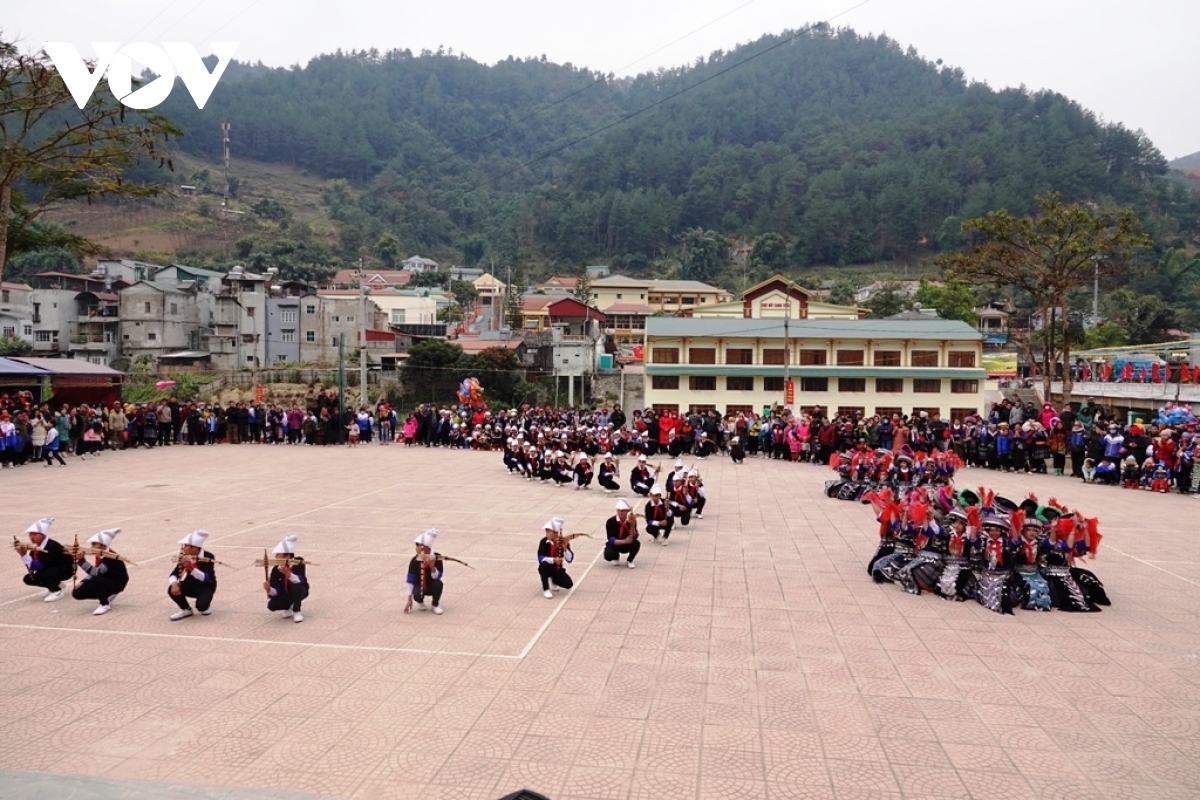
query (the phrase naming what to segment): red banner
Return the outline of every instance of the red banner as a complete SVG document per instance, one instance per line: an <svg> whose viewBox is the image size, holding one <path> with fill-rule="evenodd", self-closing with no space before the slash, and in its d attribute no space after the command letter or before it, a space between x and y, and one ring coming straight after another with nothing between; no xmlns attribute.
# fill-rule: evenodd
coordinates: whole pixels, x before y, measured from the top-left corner
<svg viewBox="0 0 1200 800"><path fill-rule="evenodd" d="M789 405L794 404L795 400L795 384L794 380L790 379L786 381L785 388L785 402Z"/></svg>
<svg viewBox="0 0 1200 800"><path fill-rule="evenodd" d="M255 404L262 404L264 400L264 386L260 384L255 386Z"/></svg>

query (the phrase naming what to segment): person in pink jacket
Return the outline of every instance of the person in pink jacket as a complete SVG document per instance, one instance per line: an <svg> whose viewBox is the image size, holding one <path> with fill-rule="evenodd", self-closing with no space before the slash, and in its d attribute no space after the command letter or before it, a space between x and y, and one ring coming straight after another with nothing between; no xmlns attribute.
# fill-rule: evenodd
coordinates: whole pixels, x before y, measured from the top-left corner
<svg viewBox="0 0 1200 800"><path fill-rule="evenodd" d="M403 432L404 442L406 446L412 446L415 440L417 429L417 421L415 415L409 414L403 425Z"/></svg>

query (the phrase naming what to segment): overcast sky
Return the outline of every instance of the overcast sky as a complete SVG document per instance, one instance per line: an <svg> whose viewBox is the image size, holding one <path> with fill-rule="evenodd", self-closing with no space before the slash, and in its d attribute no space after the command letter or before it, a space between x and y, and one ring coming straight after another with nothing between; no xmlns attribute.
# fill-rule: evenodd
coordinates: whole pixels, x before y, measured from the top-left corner
<svg viewBox="0 0 1200 800"><path fill-rule="evenodd" d="M361 0L338 3L325 0L105 0L83 3L72 0L6 1L3 20L5 38L18 37L30 48L44 41L72 41L90 55L89 41L189 41L206 53L209 40L239 42L236 59L278 65L302 64L320 52L360 48L434 50L440 45L489 64L509 56L546 56L551 60L624 75L692 62L697 56L821 19L865 33L885 33L931 60L940 58L995 88L1023 85L1060 91L1108 120L1143 129L1169 159L1200 151L1200 104L1196 81L1200 71L1200 2L1194 0L1015 0L991 4L976 0L870 0L855 8L859 0L619 0L567 3L557 0L392 0Z"/></svg>

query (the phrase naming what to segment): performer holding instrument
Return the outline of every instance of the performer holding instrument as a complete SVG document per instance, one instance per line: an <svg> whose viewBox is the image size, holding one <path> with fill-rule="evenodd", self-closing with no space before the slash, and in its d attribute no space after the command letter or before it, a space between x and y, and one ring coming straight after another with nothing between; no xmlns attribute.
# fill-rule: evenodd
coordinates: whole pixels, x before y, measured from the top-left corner
<svg viewBox="0 0 1200 800"><path fill-rule="evenodd" d="M646 522L646 532L663 546L667 546L673 526L674 519L672 511L663 498L663 487L656 483L650 490L650 498L644 509L644 515Z"/></svg>
<svg viewBox="0 0 1200 800"><path fill-rule="evenodd" d="M631 472L631 486L633 493L648 497L662 467L656 467L653 474L647 464L647 457L643 454L638 456L638 462Z"/></svg>
<svg viewBox="0 0 1200 800"><path fill-rule="evenodd" d="M168 579L168 592L171 599L180 609L169 617L174 622L193 616L193 610L186 598L196 599L196 609L202 616L211 614L211 605L217 586L215 567L219 563L203 546L210 535L207 531L199 529L179 541L181 550L177 557L177 562Z"/></svg>
<svg viewBox="0 0 1200 800"><path fill-rule="evenodd" d="M23 580L26 585L40 587L46 589L48 594L42 599L46 602L54 602L63 596L62 581L72 578L75 572L74 560L59 542L49 538L49 529L55 519L47 517L39 520L29 526L25 532L29 537L29 541L20 541L14 535L14 548L21 558L27 570Z"/></svg>
<svg viewBox="0 0 1200 800"><path fill-rule="evenodd" d="M622 497L616 501L616 514L606 521L606 533L607 541L603 556L606 561L620 565L620 554L627 553L626 566L631 569L635 568L634 560L640 549L636 520L631 513L632 508L628 500Z"/></svg>
<svg viewBox="0 0 1200 800"><path fill-rule="evenodd" d="M438 535L437 529L429 529L414 540L416 553L409 563L407 574L406 586L408 597L404 610L405 615L411 612L415 599L418 610L423 611L427 610L425 603L426 596L432 597L432 612L439 616L444 612L440 604L444 587L443 583L444 565L442 556L433 552L432 548Z"/></svg>
<svg viewBox="0 0 1200 800"><path fill-rule="evenodd" d="M126 566L127 560L110 549L113 541L120 531L119 527L102 531L88 538L86 547L72 548L72 553L85 576L72 592L73 598L77 600L95 599L99 604L92 614L99 616L110 612L114 597L126 588L129 578Z"/></svg>
<svg viewBox="0 0 1200 800"><path fill-rule="evenodd" d="M587 534L583 533L563 535L564 520L560 517L555 517L544 524L544 535L538 547L538 570L541 580L544 598L553 598L553 591L573 588L573 581L567 573L565 567L574 560L574 553L570 546L570 540L580 537L592 538Z"/></svg>
<svg viewBox="0 0 1200 800"><path fill-rule="evenodd" d="M619 477L619 465L614 459L612 453L606 453L598 470L598 482L606 493L611 493L621 490L617 480Z"/></svg>
<svg viewBox="0 0 1200 800"><path fill-rule="evenodd" d="M306 575L306 563L304 558L295 554L295 546L299 536L290 533L274 547L272 557L268 558L265 551L261 564L265 570L270 566L270 572L263 585L268 597L267 609L272 612L282 611L296 623L303 622L301 607L303 602L309 595L310 587Z"/></svg>

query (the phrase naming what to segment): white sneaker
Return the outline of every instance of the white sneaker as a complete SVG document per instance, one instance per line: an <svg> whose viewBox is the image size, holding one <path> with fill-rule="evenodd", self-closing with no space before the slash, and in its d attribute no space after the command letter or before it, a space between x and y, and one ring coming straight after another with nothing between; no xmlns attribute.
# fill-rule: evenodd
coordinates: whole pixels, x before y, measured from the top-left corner
<svg viewBox="0 0 1200 800"><path fill-rule="evenodd" d="M206 616L211 614L212 612L211 608L200 611L199 613Z"/></svg>
<svg viewBox="0 0 1200 800"><path fill-rule="evenodd" d="M663 539L660 544L664 547L665 547L669 545L669 541L667 539Z"/></svg>
<svg viewBox="0 0 1200 800"><path fill-rule="evenodd" d="M417 611L427 611L428 609L423 601L416 604Z"/></svg>
<svg viewBox="0 0 1200 800"><path fill-rule="evenodd" d="M553 592L557 592L562 590L563 587L560 586L552 583L551 586Z"/></svg>
<svg viewBox="0 0 1200 800"><path fill-rule="evenodd" d="M696 517L698 519L703 519L703 515L701 514L697 514Z"/></svg>
<svg viewBox="0 0 1200 800"><path fill-rule="evenodd" d="M170 621L178 621L192 616L194 612L190 609L181 609L170 616Z"/></svg>
<svg viewBox="0 0 1200 800"><path fill-rule="evenodd" d="M548 589L543 591L543 596L548 599L552 599L553 597L553 592Z"/></svg>
<svg viewBox="0 0 1200 800"><path fill-rule="evenodd" d="M433 606L432 611L435 615L439 615L443 614L443 609L438 606Z"/></svg>
<svg viewBox="0 0 1200 800"><path fill-rule="evenodd" d="M111 609L111 605L100 604L94 611L93 615L99 616L108 613Z"/></svg>
<svg viewBox="0 0 1200 800"><path fill-rule="evenodd" d="M295 623L299 623L303 621L303 617L302 613L297 611L294 614L292 618Z"/></svg>
<svg viewBox="0 0 1200 800"><path fill-rule="evenodd" d="M44 598L44 602L53 602L61 599L63 595L63 592L60 588L59 590L49 591Z"/></svg>
<svg viewBox="0 0 1200 800"><path fill-rule="evenodd" d="M626 565L628 569L634 569L636 565L632 561L628 561Z"/></svg>

